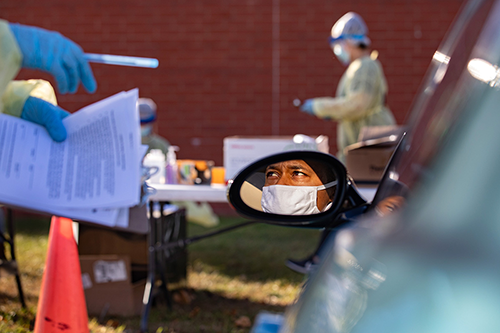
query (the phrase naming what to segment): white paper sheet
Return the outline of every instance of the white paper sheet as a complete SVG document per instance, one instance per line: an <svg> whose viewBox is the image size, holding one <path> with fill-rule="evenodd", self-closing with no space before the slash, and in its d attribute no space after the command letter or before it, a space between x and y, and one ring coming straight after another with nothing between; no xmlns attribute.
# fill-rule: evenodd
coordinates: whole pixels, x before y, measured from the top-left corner
<svg viewBox="0 0 500 333"><path fill-rule="evenodd" d="M127 207L123 208L121 208L117 210L117 217L116 217L114 226L124 228L128 227L129 217L129 208Z"/></svg>
<svg viewBox="0 0 500 333"><path fill-rule="evenodd" d="M118 218L119 209L108 208L88 209L75 209L54 207L38 204L31 204L29 205L21 201L4 197L0 200L2 204L18 207L37 212L37 211L55 215L72 219L76 221L82 221L91 222L110 227L116 226Z"/></svg>
<svg viewBox="0 0 500 333"><path fill-rule="evenodd" d="M0 202L75 218L86 220L102 220L105 225L115 224L118 213L118 207L129 207L138 204L140 200L142 147L140 143L139 117L136 106L138 90L134 89L127 92L122 92L77 111L63 120L68 133L68 139L61 143L54 142L43 127L24 120L6 115L0 114Z"/></svg>

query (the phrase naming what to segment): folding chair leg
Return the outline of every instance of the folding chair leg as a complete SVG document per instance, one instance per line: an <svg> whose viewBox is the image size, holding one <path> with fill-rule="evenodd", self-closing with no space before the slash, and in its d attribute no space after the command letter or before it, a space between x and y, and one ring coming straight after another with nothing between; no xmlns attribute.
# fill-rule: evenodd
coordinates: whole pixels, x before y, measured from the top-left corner
<svg viewBox="0 0 500 333"><path fill-rule="evenodd" d="M20 277L19 270L17 264L15 255L14 236L15 235L13 219L13 212L11 208L7 208L7 224L9 235L9 240L11 259L16 264L15 271L15 277L18 289L20 303L23 308L26 308L26 305Z"/></svg>

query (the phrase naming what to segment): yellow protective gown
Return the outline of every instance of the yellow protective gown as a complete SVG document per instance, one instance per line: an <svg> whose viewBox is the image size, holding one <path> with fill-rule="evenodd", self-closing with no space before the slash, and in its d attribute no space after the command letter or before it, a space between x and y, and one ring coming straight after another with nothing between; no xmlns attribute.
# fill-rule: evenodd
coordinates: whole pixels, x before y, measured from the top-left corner
<svg viewBox="0 0 500 333"><path fill-rule="evenodd" d="M160 149L166 157L168 150L169 146L170 148L170 144L167 140L160 136L154 133L151 133L150 135L142 137L141 139L141 143L148 146L148 148L147 153L148 153L153 149Z"/></svg>
<svg viewBox="0 0 500 333"><path fill-rule="evenodd" d="M12 81L21 68L22 55L15 39L11 32L7 21L0 19L0 113L4 113L19 117L21 114L26 99L30 96L41 98L57 106L55 93L49 82L42 80Z"/></svg>
<svg viewBox="0 0 500 333"><path fill-rule="evenodd" d="M385 99L387 92L387 83L380 63L376 58L373 52L371 56L364 56L353 61L346 70L341 79L338 86L335 98L327 97L315 98L313 102L313 110L315 115L321 118L329 118L338 122L337 135L337 140L338 150L337 157L343 162L345 162L344 151L345 147L358 141L358 136L361 128L365 126L374 126L395 125L395 119L391 112L385 105Z"/></svg>

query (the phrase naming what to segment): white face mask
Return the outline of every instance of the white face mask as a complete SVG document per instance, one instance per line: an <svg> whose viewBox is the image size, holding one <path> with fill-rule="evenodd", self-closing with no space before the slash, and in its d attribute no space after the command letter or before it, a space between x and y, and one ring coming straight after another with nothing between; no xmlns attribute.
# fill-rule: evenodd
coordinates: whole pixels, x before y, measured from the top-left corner
<svg viewBox="0 0 500 333"><path fill-rule="evenodd" d="M152 131L152 126L150 125L141 125L141 137L145 137L150 135Z"/></svg>
<svg viewBox="0 0 500 333"><path fill-rule="evenodd" d="M333 46L333 51L338 60L345 66L348 66L350 63L351 62L350 55L346 50L342 43L338 43Z"/></svg>
<svg viewBox="0 0 500 333"><path fill-rule="evenodd" d="M324 185L316 186L299 186L273 185L267 186L263 188L261 203L262 208L264 212L285 215L302 215L317 214L321 212L317 207L317 191L332 187L336 185L338 181L333 181Z"/></svg>

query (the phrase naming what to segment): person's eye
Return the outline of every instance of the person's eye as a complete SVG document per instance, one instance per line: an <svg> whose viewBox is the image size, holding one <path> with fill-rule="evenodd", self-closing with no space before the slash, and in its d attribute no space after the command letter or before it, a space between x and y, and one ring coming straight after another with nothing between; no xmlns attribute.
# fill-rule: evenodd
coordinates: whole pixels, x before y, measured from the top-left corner
<svg viewBox="0 0 500 333"><path fill-rule="evenodd" d="M307 176L304 172L298 171L294 171L293 174L295 177L302 177Z"/></svg>
<svg viewBox="0 0 500 333"><path fill-rule="evenodd" d="M397 210L398 206L394 204L390 203L389 202L386 206L386 209L391 212L393 212Z"/></svg>
<svg viewBox="0 0 500 333"><path fill-rule="evenodd" d="M266 173L266 177L267 179L271 179L278 178L279 176L277 172L273 171L269 171L267 172Z"/></svg>

